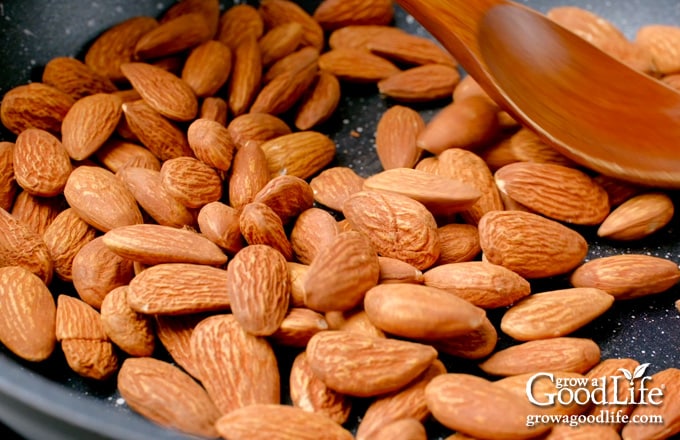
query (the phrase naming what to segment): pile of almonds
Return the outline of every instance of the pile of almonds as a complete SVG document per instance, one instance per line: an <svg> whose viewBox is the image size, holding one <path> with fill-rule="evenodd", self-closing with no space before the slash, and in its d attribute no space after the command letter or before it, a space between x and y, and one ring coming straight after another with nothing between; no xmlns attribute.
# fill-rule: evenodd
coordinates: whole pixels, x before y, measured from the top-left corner
<svg viewBox="0 0 680 440"><path fill-rule="evenodd" d="M599 237L622 242L642 239L664 228L674 215L673 201L665 192L594 175L552 149L497 106L469 76L461 79L456 61L433 41L391 27L395 8L391 0L323 0L312 15L289 0L262 0L257 8L243 3L221 11L217 0L182 0L159 17L134 17L107 30L91 44L83 60L56 57L46 65L42 81L14 88L5 94L0 107L1 122L18 137L0 145L0 341L18 357L39 363L52 355L58 342L71 369L92 381L117 378L118 389L129 407L157 423L193 435L231 439L353 439L344 426L357 400L369 404L356 433L356 439L426 439L424 421L430 416L455 432L449 439L667 438L680 430L680 369L670 368L654 374L654 383L664 384L664 403L656 407L577 405L536 408L527 401L525 387L531 374L548 370L563 378L614 376L639 365L634 359L603 359L595 341L572 335L621 301L667 291L680 280L677 262L642 254L624 254L585 261L589 245L576 228L596 227ZM609 22L582 9L563 6L547 15L627 64L680 88L680 27L644 26L633 43ZM393 105L381 116L375 133L377 154L384 171L363 177L348 167L332 166L337 146L321 129L339 105L342 83L373 84ZM526 426L527 414L595 414L622 409L627 414L661 414L666 425ZM566 276L573 287L532 294L531 280ZM409 103L451 101L428 123ZM476 362L484 377L460 373L438 357ZM289 377L281 377L279 346L296 354ZM49 290L55 277L74 286L77 296ZM281 381L289 384L291 405L282 404ZM499 331L517 343L498 350ZM498 325L486 315L491 310L504 312ZM161 344L172 360L154 358Z"/></svg>

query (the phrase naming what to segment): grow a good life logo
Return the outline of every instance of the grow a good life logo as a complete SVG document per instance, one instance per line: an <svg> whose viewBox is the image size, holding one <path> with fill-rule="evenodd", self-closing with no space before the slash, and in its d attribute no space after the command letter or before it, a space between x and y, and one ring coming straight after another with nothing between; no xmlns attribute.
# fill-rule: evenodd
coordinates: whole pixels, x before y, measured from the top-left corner
<svg viewBox="0 0 680 440"><path fill-rule="evenodd" d="M652 376L646 375L646 371L651 364L647 363L638 366L631 371L624 368L619 368L620 375L604 376L591 378L579 376L561 376L547 372L539 372L530 377L526 384L526 394L528 401L541 410L541 414L528 415L527 425L566 423L572 426L580 424L643 423L663 423L662 416L647 418L647 420L631 420L630 413L631 407L639 405L657 407L663 402L665 384L654 384ZM570 415L559 414L550 410L550 408L561 407L571 407L575 405L582 406L595 405L603 410L595 413Z"/></svg>

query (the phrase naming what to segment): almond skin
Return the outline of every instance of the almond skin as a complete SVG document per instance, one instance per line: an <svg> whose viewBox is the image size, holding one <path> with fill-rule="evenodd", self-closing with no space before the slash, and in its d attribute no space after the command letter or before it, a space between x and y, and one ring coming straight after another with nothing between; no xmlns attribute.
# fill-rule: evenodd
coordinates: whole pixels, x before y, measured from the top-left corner
<svg viewBox="0 0 680 440"><path fill-rule="evenodd" d="M376 152L381 164L385 170L402 167L407 168L413 168L423 152L416 144L416 140L421 131L425 128L425 122L418 112L408 107L400 105L394 105L382 114L376 128Z"/></svg>
<svg viewBox="0 0 680 440"><path fill-rule="evenodd" d="M232 62L232 53L228 46L214 40L209 40L194 48L188 56L183 68L181 76L182 80L187 83L198 97L207 97L215 95L227 81L231 72Z"/></svg>
<svg viewBox="0 0 680 440"><path fill-rule="evenodd" d="M451 96L455 87L460 80L460 75L454 67L438 64L427 64L422 66L411 68L397 74L392 75L378 82L378 89L381 94L401 102L427 102L446 98Z"/></svg>
<svg viewBox="0 0 680 440"><path fill-rule="evenodd" d="M257 202L253 202L244 206L239 217L239 228L246 242L250 245L266 245L272 247L282 254L286 261L291 261L293 256L292 246L286 235L283 223L280 218L273 210L263 203Z"/></svg>
<svg viewBox="0 0 680 440"><path fill-rule="evenodd" d="M196 361L192 358L190 342L192 333L194 329L206 316L202 314L195 314L193 315L174 316L168 315L155 315L155 328L158 339L177 365L181 367L193 377L198 378L197 368L195 366Z"/></svg>
<svg viewBox="0 0 680 440"><path fill-rule="evenodd" d="M570 281L574 287L592 287L601 289L614 296L617 300L628 299L664 292L677 284L680 279L680 271L677 264L670 260L642 254L624 254L594 259L577 268L571 276Z"/></svg>
<svg viewBox="0 0 680 440"><path fill-rule="evenodd" d="M301 42L303 33L303 28L301 24L293 21L279 25L267 31L259 41L260 49L262 56L262 62L264 66L268 66L279 59L295 51Z"/></svg>
<svg viewBox="0 0 680 440"><path fill-rule="evenodd" d="M525 341L529 340L564 336L587 324L602 314L611 307L614 302L614 297L599 289L591 288L575 288L538 293L530 296L517 303L505 312L501 321L501 330L516 340Z"/></svg>
<svg viewBox="0 0 680 440"><path fill-rule="evenodd" d="M361 303L367 290L376 285L378 281L380 269L377 254L365 236L357 232L345 232L338 235L324 248L319 251L312 262L306 275L304 283L304 300L307 307L318 311L349 310Z"/></svg>
<svg viewBox="0 0 680 440"><path fill-rule="evenodd" d="M182 14L165 20L158 26L143 35L137 42L134 48L136 57L142 59L160 58L168 55L172 55L191 48L211 39L214 33L214 27L210 26L205 15L197 12ZM127 76L124 69L122 69L124 74Z"/></svg>
<svg viewBox="0 0 680 440"><path fill-rule="evenodd" d="M600 350L596 343L589 339L569 337L554 338L537 340L526 342L506 348L496 352L478 366L485 372L492 375L505 376L544 371L568 371L580 373L586 372L600 361Z"/></svg>
<svg viewBox="0 0 680 440"><path fill-rule="evenodd" d="M301 100L295 118L294 125L301 131L308 130L324 122L330 118L338 107L341 96L340 82L334 75L328 72L318 71L314 84L306 93Z"/></svg>
<svg viewBox="0 0 680 440"><path fill-rule="evenodd" d="M228 265L227 286L232 313L246 332L258 336L270 336L278 329L288 310L290 291L290 284L286 262L283 255L270 246L262 245L250 245L238 252Z"/></svg>
<svg viewBox="0 0 680 440"><path fill-rule="evenodd" d="M225 171L229 170L235 151L235 144L230 135L228 129L218 122L201 118L193 122L189 127L187 133L188 141L191 148L197 158L206 164L219 170Z"/></svg>
<svg viewBox="0 0 680 440"><path fill-rule="evenodd" d="M247 113L236 117L228 124L227 128L238 149L250 143L254 143L259 145L265 141L287 134L291 133L290 127L282 120L276 116L263 113Z"/></svg>
<svg viewBox="0 0 680 440"><path fill-rule="evenodd" d="M215 315L204 320L195 327L191 339L192 358L202 360L196 363L199 376L210 397L222 414L232 413L240 408L263 404L278 404L280 400L280 380L276 357L270 345L266 339L249 334L242 329L233 315ZM224 432L218 421L218 431Z"/></svg>
<svg viewBox="0 0 680 440"><path fill-rule="evenodd" d="M439 227L438 232L441 248L438 265L470 261L474 259L482 251L479 242L479 234L477 229L474 225L462 224L454 224L453 223Z"/></svg>
<svg viewBox="0 0 680 440"><path fill-rule="evenodd" d="M305 347L313 335L321 331L328 330L328 324L323 315L319 313L303 307L291 307L276 332L272 334L271 339L280 345L292 347Z"/></svg>
<svg viewBox="0 0 680 440"><path fill-rule="evenodd" d="M252 37L256 40L260 38L264 32L264 24L263 19L256 8L249 4L236 4L228 9L220 16L218 33L216 39L229 47L233 50L245 39Z"/></svg>
<svg viewBox="0 0 680 440"><path fill-rule="evenodd" d="M375 83L394 74L399 73L400 69L392 63L384 58L374 55L369 52L353 49L333 49L320 56L318 62L321 69L332 73L342 81L361 83Z"/></svg>
<svg viewBox="0 0 680 440"><path fill-rule="evenodd" d="M246 38L235 47L233 52L234 58L232 68L232 73L229 85L229 94L228 102L231 113L235 116L239 116L247 112L260 89L260 84L262 73L262 65L260 49L258 42L253 35L250 38Z"/></svg>
<svg viewBox="0 0 680 440"><path fill-rule="evenodd" d="M56 344L55 329L56 306L52 295L42 280L28 270L18 266L5 266L0 269L0 341L12 352L23 359L33 362L39 362L48 358L52 353Z"/></svg>
<svg viewBox="0 0 680 440"><path fill-rule="evenodd" d="M60 133L62 121L75 100L67 94L55 88L42 83L30 83L30 84L18 86L5 93L0 104L0 119L3 125L14 134L18 135L23 131L31 127L45 130L55 134Z"/></svg>
<svg viewBox="0 0 680 440"><path fill-rule="evenodd" d="M227 274L225 270L203 265L180 263L157 264L146 269L139 274L130 282L127 301L132 309L142 314L179 315L184 315L217 310L224 310L228 308L230 303L226 286Z"/></svg>
<svg viewBox="0 0 680 440"><path fill-rule="evenodd" d="M265 154L270 175L274 176L282 174L286 174L298 177L302 179L307 179L320 171L333 160L336 152L336 146L333 140L321 133L313 131L303 131L281 136L264 142L261 147Z"/></svg>
<svg viewBox="0 0 680 440"><path fill-rule="evenodd" d="M305 211L311 208L314 204L313 191L309 184L301 178L289 175L280 175L270 180L255 196L253 201L265 204L275 212L281 219L282 223L288 224Z"/></svg>
<svg viewBox="0 0 680 440"><path fill-rule="evenodd" d="M21 191L17 196L12 207L11 215L30 229L40 235L42 235L49 225L65 207L65 202L63 197L59 197L45 198L32 196L25 191Z"/></svg>
<svg viewBox="0 0 680 440"><path fill-rule="evenodd" d="M236 253L245 246L245 242L240 230L239 220L240 212L228 205L218 202L212 202L203 206L198 214L197 221L201 234L212 241L231 255Z"/></svg>
<svg viewBox="0 0 680 440"><path fill-rule="evenodd" d="M598 236L621 241L638 240L644 238L665 227L671 220L674 214L674 205L672 199L663 193L648 193L635 196L624 202L607 216L598 229Z"/></svg>
<svg viewBox="0 0 680 440"><path fill-rule="evenodd" d="M190 86L173 74L149 64L136 62L121 65L121 69L134 88L151 107L167 118L177 121L187 121L193 119L199 110L196 96Z"/></svg>
<svg viewBox="0 0 680 440"><path fill-rule="evenodd" d="M313 191L314 200L319 203L327 207L340 212L344 203L351 195L362 190L364 179L353 170L347 167L332 167L324 170L310 181L310 185Z"/></svg>
<svg viewBox="0 0 680 440"><path fill-rule="evenodd" d="M71 208L67 208L59 214L45 231L43 235L43 239L48 249L56 275L61 279L67 281L72 281L72 269L73 261L78 252L89 242L95 238L95 230L79 217L75 211Z"/></svg>
<svg viewBox="0 0 680 440"><path fill-rule="evenodd" d="M125 360L118 376L118 389L128 405L134 410L158 424L189 434L208 437L217 437L214 425L220 414L205 390L188 375L170 364L154 359L146 357L144 358L130 358Z"/></svg>
<svg viewBox="0 0 680 440"><path fill-rule="evenodd" d="M222 195L222 181L218 173L207 164L197 159L189 157L178 157L166 160L161 167L160 173L161 183L170 195L189 208L199 208L208 203L219 200Z"/></svg>
<svg viewBox="0 0 680 440"><path fill-rule="evenodd" d="M62 142L70 157L76 160L83 160L93 154L98 148L102 146L115 130L122 115L122 101L118 96L111 94L94 94L77 100L63 119L62 126Z"/></svg>
<svg viewBox="0 0 680 440"><path fill-rule="evenodd" d="M160 161L151 151L144 147L135 143L125 141L113 138L108 141L96 151L94 155L98 161L114 173L133 162L139 167L160 171Z"/></svg>
<svg viewBox="0 0 680 440"><path fill-rule="evenodd" d="M394 15L394 6L392 2L388 0L375 1L368 3L357 0L352 1L332 0L325 0L320 3L313 14L314 19L321 25L324 30L331 30L353 25L386 25L390 23Z"/></svg>
<svg viewBox="0 0 680 440"><path fill-rule="evenodd" d="M117 90L114 84L106 77L101 75L79 60L69 57L57 57L50 60L45 66L42 78L43 83L54 87L68 94L76 100L86 96L101 93L111 93Z"/></svg>
<svg viewBox="0 0 680 440"><path fill-rule="evenodd" d="M258 192L267 184L270 179L270 175L265 154L258 144L253 142L239 148L234 157L228 184L230 206L236 209L239 209L253 201Z"/></svg>
<svg viewBox="0 0 680 440"><path fill-rule="evenodd" d="M14 143L5 141L0 141L0 208L10 211L14 203L18 188L14 174L13 157Z"/></svg>
<svg viewBox="0 0 680 440"><path fill-rule="evenodd" d="M453 337L468 333L481 326L486 315L484 310L473 305L469 302L442 290L430 287L407 284L383 284L371 288L366 294L364 301L364 308L370 320L379 328L387 333L414 339L440 339Z"/></svg>
<svg viewBox="0 0 680 440"><path fill-rule="evenodd" d="M587 253L588 246L584 238L576 232L556 222L531 213L516 211L493 211L484 215L479 224L480 244L485 256L490 263L503 266L526 278L543 278L569 272L581 263Z"/></svg>
<svg viewBox="0 0 680 440"><path fill-rule="evenodd" d="M111 230L104 235L104 243L114 252L122 257L150 265L165 263L189 263L213 265L218 266L226 263L227 257L218 246L199 234L190 230L152 224L140 224L131 226L119 227Z"/></svg>
<svg viewBox="0 0 680 440"><path fill-rule="evenodd" d="M673 368L668 368L653 375L650 382L656 386L660 386L665 385L663 394L664 398L660 405L636 405L631 415L632 418L644 418L649 417L653 414L660 415L664 419L664 424L628 424L623 428L621 433L624 438L649 438L654 439L671 438L680 431L680 408L678 405L678 397L680 394L680 370Z"/></svg>
<svg viewBox="0 0 680 440"><path fill-rule="evenodd" d="M483 321L481 326L474 330L466 334L459 336L436 341L429 341L439 352L466 359L480 359L485 357L492 353L495 348L498 341L498 333L495 327L488 318Z"/></svg>
<svg viewBox="0 0 680 440"><path fill-rule="evenodd" d="M345 394L361 397L375 396L400 389L417 377L430 366L438 354L432 347L407 341L372 337L344 331L325 331L316 334L310 341L307 348L308 360L313 373L330 388Z"/></svg>
<svg viewBox="0 0 680 440"><path fill-rule="evenodd" d="M20 266L35 274L47 285L51 282L53 271L53 263L46 245L39 234L32 229L24 222L19 220L4 210L0 210L0 266Z"/></svg>
<svg viewBox="0 0 680 440"><path fill-rule="evenodd" d="M266 27L270 29L282 24L290 22L296 22L301 24L303 28L302 46L311 46L320 51L324 46L324 32L320 25L309 13L296 3L284 0L265 0L260 2L260 6L258 11L262 17Z"/></svg>
<svg viewBox="0 0 680 440"><path fill-rule="evenodd" d="M72 171L72 167L66 150L58 138L46 131L35 128L29 128L21 133L17 138L13 150L13 162L14 176L19 186L32 195L42 197L52 197L62 192Z"/></svg>
<svg viewBox="0 0 680 440"><path fill-rule="evenodd" d="M457 63L450 54L435 42L425 37L404 33L379 33L368 41L366 46L368 50L375 54L386 58L392 61L413 65L439 64L455 68Z"/></svg>
<svg viewBox="0 0 680 440"><path fill-rule="evenodd" d="M222 437L234 440L267 440L274 437L283 440L316 440L320 433L324 433L324 439L331 440L352 440L352 434L332 420L324 415L312 413L288 405L260 404L256 404L238 409L223 416L216 422L216 428Z"/></svg>
<svg viewBox="0 0 680 440"><path fill-rule="evenodd" d="M102 168L91 166L80 166L70 174L64 189L64 195L67 201L80 217L96 229L105 232L117 227L142 223L143 219L134 197L121 181L114 176L111 172Z"/></svg>
<svg viewBox="0 0 680 440"><path fill-rule="evenodd" d="M330 244L333 240L340 232L337 222L333 216L325 210L318 208L309 208L299 215L295 222L290 234L290 239L292 247L296 260L304 264L311 264L314 259L319 252Z"/></svg>

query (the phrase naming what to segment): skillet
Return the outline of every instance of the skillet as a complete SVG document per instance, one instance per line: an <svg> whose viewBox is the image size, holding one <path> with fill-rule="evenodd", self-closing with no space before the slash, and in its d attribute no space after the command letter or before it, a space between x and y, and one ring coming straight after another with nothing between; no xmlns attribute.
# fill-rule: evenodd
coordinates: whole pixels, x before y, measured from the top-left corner
<svg viewBox="0 0 680 440"><path fill-rule="evenodd" d="M156 426L129 410L122 401L113 382L95 383L82 379L69 370L59 349L48 361L38 364L25 363L0 346L0 421L28 439L185 439L189 437ZM52 58L58 56L82 57L87 46L97 35L110 26L132 16L145 15L157 16L172 4L172 0L11 0L0 3L0 96L11 88L29 81L39 81L44 65ZM680 367L680 313L675 309L674 301L680 297L680 287L676 286L668 292L650 297L617 304L604 315L576 335L595 338L602 350L602 358L629 357L651 364L649 374L670 367ZM375 89L344 87L341 105L336 115L320 129L334 138L338 146L336 164L351 166L360 174L368 175L381 169L373 148L373 134L380 114L393 103L378 96ZM675 0L620 0L616 1L562 0L521 0L524 4L544 12L555 6L572 5L589 9L613 22L631 39L640 26L653 23L680 25L680 4ZM590 241L589 259L624 252L647 253L680 262L680 223L676 216L668 227L644 241L621 245L598 239L591 228L579 230ZM396 25L418 35L427 35L425 31L397 7ZM568 287L565 279L558 278L531 283L534 292ZM436 423L430 421L427 426L429 437L433 439L443 438L451 432ZM287 398L286 373L292 361L292 354L283 353L282 391L284 402ZM459 360L443 358L450 371L467 371L476 368ZM356 427L365 403L360 401L346 426L351 429ZM425 119L430 119L437 109L436 105L418 107ZM73 291L69 285L52 285L56 293ZM313 10L318 1L301 1L308 12ZM3 127L0 131L0 140L15 140ZM500 311L490 313L491 321L500 319ZM511 342L501 338L499 348ZM359 132L359 137L352 136L352 131Z"/></svg>

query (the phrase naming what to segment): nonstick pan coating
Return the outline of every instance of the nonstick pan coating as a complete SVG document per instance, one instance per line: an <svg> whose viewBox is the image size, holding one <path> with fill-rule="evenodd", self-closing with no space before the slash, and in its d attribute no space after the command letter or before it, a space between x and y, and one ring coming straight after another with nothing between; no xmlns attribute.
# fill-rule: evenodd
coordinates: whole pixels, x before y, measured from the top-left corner
<svg viewBox="0 0 680 440"><path fill-rule="evenodd" d="M59 349L47 362L36 364L21 361L0 346L0 421L29 438L41 439L182 439L188 437L156 426L133 413L123 404L113 382L99 384L84 380L68 370ZM44 66L52 58L58 56L82 57L85 48L97 35L110 26L132 16L145 15L157 16L174 2L170 0L11 0L0 3L0 96L16 85L39 80ZM642 363L651 362L649 373L670 367L680 367L680 314L673 304L680 296L680 287L676 287L666 293L643 299L618 303L608 312L576 335L595 338L602 350L602 358L631 357ZM375 126L381 113L393 103L378 96L374 88L344 87L341 107L335 116L320 129L333 137L338 145L337 164L350 166L364 176L381 170L373 147ZM613 22L632 38L639 26L654 23L680 25L680 4L675 0L625 0L611 1L593 0L523 0L524 4L544 12L553 6L574 5L589 9ZM677 216L669 226L643 242L617 246L597 238L592 229L580 229L590 242L590 258L625 252L647 253L680 262L680 226ZM421 35L426 35L422 28L397 7L396 21L398 26ZM534 292L568 287L564 278L532 283ZM287 400L286 377L294 354L285 352L282 356L283 397ZM443 358L450 371L474 371L474 364ZM431 421L427 426L429 438L443 438L451 432ZM347 427L355 428L365 403L359 401ZM437 107L419 107L426 120L432 117ZM0 140L14 140L14 136L2 128ZM318 2L299 2L311 12ZM56 293L70 291L68 285L53 288ZM500 311L489 313L493 321L500 317ZM509 341L502 339L498 346L508 345Z"/></svg>

